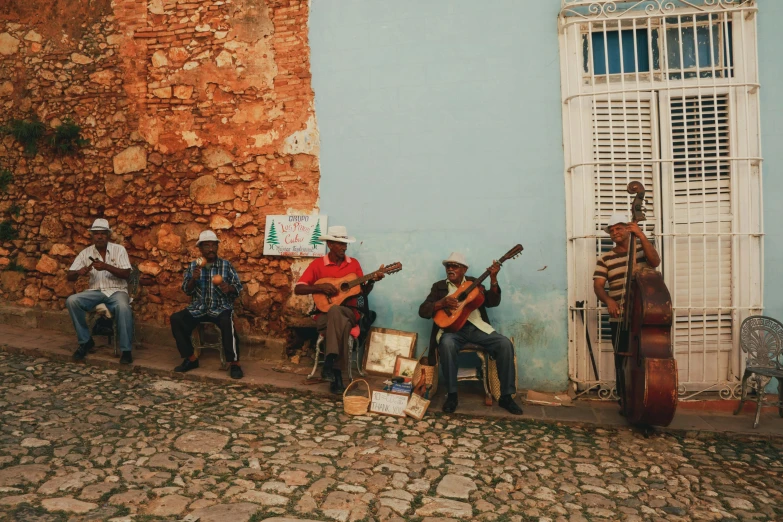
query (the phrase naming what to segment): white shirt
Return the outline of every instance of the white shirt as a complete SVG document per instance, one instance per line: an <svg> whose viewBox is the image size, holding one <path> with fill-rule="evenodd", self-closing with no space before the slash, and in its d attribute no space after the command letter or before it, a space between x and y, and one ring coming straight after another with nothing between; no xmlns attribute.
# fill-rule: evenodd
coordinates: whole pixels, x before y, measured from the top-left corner
<svg viewBox="0 0 783 522"><path fill-rule="evenodd" d="M492 334L495 330L491 325L482 319L479 309L475 308L467 317L467 321L473 324L478 329L487 334ZM459 288L449 281L448 284L448 295L452 295ZM436 336L436 342L439 342L444 331L440 329ZM463 283L466 281L463 278Z"/></svg>
<svg viewBox="0 0 783 522"><path fill-rule="evenodd" d="M127 252L123 246L109 242L107 245L106 258L102 259L96 247L92 245L86 248L79 253L69 270L76 271L88 266L92 263L90 257L97 260L102 260L108 264L121 269L132 269ZM115 276L110 272L105 270L95 270L94 268L89 271L90 277L89 290L100 290L108 297L118 291L123 291L127 293L127 281Z"/></svg>

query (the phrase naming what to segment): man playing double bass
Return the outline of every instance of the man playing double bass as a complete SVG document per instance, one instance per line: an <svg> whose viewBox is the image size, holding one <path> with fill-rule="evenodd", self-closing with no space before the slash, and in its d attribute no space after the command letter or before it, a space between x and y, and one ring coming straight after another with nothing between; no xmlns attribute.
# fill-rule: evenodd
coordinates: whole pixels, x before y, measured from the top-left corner
<svg viewBox="0 0 783 522"><path fill-rule="evenodd" d="M660 263L660 258L655 248L636 223L628 222L627 215L619 213L611 216L607 225L604 229L610 236L615 245L613 249L603 254L598 258L593 277L595 294L607 306L610 317L610 323L613 347L615 353L616 387L622 402L625 385L622 369L623 356L616 354L627 352L627 338L621 338L618 334L623 317L626 278L629 249L629 241L632 231L639 240L642 249L637 249L635 269L645 267L656 268Z"/></svg>

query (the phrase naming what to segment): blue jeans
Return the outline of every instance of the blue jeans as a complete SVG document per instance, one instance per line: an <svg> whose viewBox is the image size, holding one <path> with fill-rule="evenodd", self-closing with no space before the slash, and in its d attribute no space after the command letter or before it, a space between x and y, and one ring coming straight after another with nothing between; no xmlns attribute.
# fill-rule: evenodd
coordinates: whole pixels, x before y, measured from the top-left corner
<svg viewBox="0 0 783 522"><path fill-rule="evenodd" d="M85 312L93 310L99 304L104 303L111 313L113 318L117 323L119 347L124 352L131 352L131 340L133 329L133 320L132 311L130 307L128 294L123 291L114 292L109 298L101 290L89 290L69 296L65 302L76 332L78 343L83 344L88 342L92 336L87 324Z"/></svg>
<svg viewBox="0 0 783 522"><path fill-rule="evenodd" d="M510 340L497 332L487 334L477 328L471 322L466 322L465 326L457 332L451 333L443 333L440 339L438 349L440 363L448 393L457 393L458 354L467 343L475 344L483 348L485 352L497 362L497 370L500 383L500 395L513 395L516 391L514 360L514 347Z"/></svg>

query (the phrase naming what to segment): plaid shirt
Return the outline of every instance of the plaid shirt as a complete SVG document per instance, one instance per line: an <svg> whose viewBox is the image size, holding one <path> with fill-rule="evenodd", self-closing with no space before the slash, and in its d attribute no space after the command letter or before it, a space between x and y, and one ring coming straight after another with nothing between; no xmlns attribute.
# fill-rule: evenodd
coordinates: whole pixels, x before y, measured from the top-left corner
<svg viewBox="0 0 783 522"><path fill-rule="evenodd" d="M225 311L233 310L233 302L243 288L237 273L229 261L218 257L209 269L202 267L201 276L191 291L187 290L188 283L192 278L192 273L196 266L196 261L191 262L184 274L184 280L182 286L183 291L192 297L191 303L187 308L193 317L202 317L206 315L216 317ZM224 294L217 285L212 284L212 277L218 274L222 275L224 281L236 290L236 294Z"/></svg>

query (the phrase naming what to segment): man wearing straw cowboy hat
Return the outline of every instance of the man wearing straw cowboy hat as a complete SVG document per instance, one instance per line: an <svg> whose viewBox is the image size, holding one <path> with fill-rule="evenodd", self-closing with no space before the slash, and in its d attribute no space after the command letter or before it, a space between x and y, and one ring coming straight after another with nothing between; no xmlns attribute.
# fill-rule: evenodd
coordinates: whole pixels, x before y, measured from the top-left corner
<svg viewBox="0 0 783 522"><path fill-rule="evenodd" d="M244 377L239 362L239 349L233 321L233 302L242 290L242 285L238 275L230 262L218 256L218 245L220 241L212 230L206 230L201 232L196 244L201 253L202 257L190 263L184 274L182 290L191 297L191 303L187 308L171 315L170 319L171 329L183 362L174 368L175 372L183 373L199 367L199 361L195 355L191 337L193 331L201 322L213 322L220 329L225 360L229 363L229 375L236 380Z"/></svg>
<svg viewBox="0 0 783 522"><path fill-rule="evenodd" d="M80 252L69 269L67 276L67 281L75 281L80 277L89 275L89 285L88 290L69 296L65 302L75 329L79 345L73 356L74 361L82 361L94 345L86 320L85 312L92 310L102 303L117 320L118 338L121 351L120 364L132 364L131 341L133 329L133 318L127 288L127 281L131 273L131 266L126 249L121 245L109 242L111 231L107 219L97 218L90 228L93 244Z"/></svg>
<svg viewBox="0 0 783 522"><path fill-rule="evenodd" d="M326 241L328 251L326 255L311 262L300 278L295 287L295 292L298 296L320 293L330 296L338 294L338 289L330 284L315 284L319 280L325 278L340 278L350 274L362 277L363 272L358 260L345 256L348 244L355 242L355 238L348 236L346 226L332 226L327 229L327 234L319 237L319 241ZM346 299L340 306L332 306L327 313L316 315L316 324L318 331L324 335L326 348L323 375L327 377L334 376L329 390L333 393L343 393L342 371L351 363L345 357L352 327L356 326L359 317L356 298ZM381 279L385 276L381 272L362 286L366 296L372 289L374 282Z"/></svg>
<svg viewBox="0 0 783 522"><path fill-rule="evenodd" d="M594 283L594 291L599 300L606 304L609 313L613 347L615 353L627 351L618 344L626 340L618 339L618 328L622 319L624 295L625 291L624 287L626 276L630 235L632 231L639 239L641 247L636 254L636 268L649 267L656 268L660 263L660 258L655 248L636 223L628 221L627 215L620 213L614 213L603 230L610 236L615 245L613 249L601 255L597 260L596 266L593 277ZM616 387L619 391L624 384L623 377L620 371L622 356L615 355ZM608 281L608 292L605 288Z"/></svg>
<svg viewBox="0 0 783 522"><path fill-rule="evenodd" d="M447 396L442 409L447 413L453 413L458 406L457 389L457 355L468 342L480 346L496 360L501 395L497 404L513 414L520 416L523 412L513 399L516 389L514 361L514 348L510 339L496 332L489 322L486 307L497 307L501 300L501 291L497 280L500 264L495 261L488 269L491 283L489 291L480 284L479 289L484 292L485 303L470 314L464 326L458 332L444 332L433 323L430 344L430 359L433 364L440 358L443 373L447 388ZM419 309L419 316L430 320L437 311L443 309L447 310L456 308L459 304L455 297L450 297L465 280L472 281L476 279L465 275L469 267L464 255L458 252L452 252L448 259L442 262L446 271L447 278L433 284L430 293Z"/></svg>

